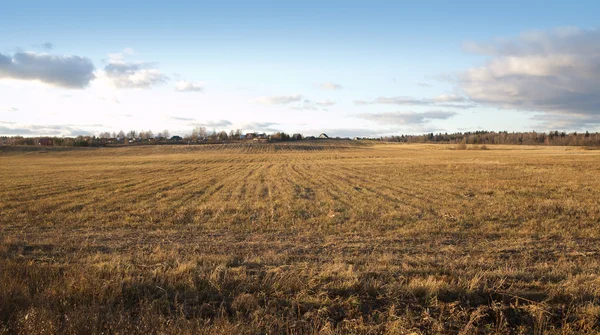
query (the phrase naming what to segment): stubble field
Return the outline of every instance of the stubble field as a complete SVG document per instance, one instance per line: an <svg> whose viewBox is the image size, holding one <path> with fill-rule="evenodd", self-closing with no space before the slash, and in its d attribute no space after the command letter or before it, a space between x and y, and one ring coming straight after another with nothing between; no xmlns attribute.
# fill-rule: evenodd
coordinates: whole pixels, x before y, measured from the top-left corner
<svg viewBox="0 0 600 335"><path fill-rule="evenodd" d="M345 141L306 141L294 144L249 144L139 147L68 150L0 148L0 334L272 333L513 334L594 334L600 332L600 150L566 147L489 146L489 150L451 150L453 146L379 144Z"/></svg>

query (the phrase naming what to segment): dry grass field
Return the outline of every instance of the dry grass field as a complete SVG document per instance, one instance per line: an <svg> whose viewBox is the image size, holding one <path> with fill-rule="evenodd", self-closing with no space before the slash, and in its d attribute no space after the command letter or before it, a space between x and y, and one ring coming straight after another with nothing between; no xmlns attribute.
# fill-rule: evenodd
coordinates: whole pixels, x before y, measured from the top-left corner
<svg viewBox="0 0 600 335"><path fill-rule="evenodd" d="M374 144L345 141L305 141L295 144L160 146L40 151L0 146L0 334L193 334L197 333L392 334L595 334L600 332L600 150L562 147L488 146L488 150L451 150L453 146Z"/></svg>

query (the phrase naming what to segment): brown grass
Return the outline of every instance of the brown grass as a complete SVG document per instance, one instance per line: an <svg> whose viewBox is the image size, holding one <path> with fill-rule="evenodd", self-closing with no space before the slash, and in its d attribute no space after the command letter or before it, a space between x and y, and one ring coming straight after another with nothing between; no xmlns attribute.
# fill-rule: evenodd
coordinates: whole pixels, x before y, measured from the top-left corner
<svg viewBox="0 0 600 335"><path fill-rule="evenodd" d="M0 154L0 333L45 334L117 333L122 334L149 333L335 333L590 334L600 332L600 152L551 147L488 146L488 150L446 150L453 146L376 144L326 141L299 144L273 144L116 148L89 150L48 150L43 154L11 148Z"/></svg>

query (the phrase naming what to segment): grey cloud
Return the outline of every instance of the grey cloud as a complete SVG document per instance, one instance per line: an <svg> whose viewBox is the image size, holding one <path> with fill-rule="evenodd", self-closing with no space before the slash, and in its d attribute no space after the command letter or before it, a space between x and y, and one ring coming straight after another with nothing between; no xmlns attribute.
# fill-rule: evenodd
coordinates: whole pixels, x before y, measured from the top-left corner
<svg viewBox="0 0 600 335"><path fill-rule="evenodd" d="M105 66L104 70L108 78L112 81L114 85L120 88L149 88L156 85L167 82L169 78L159 70L155 69L153 64L149 63L128 63L120 61L112 61Z"/></svg>
<svg viewBox="0 0 600 335"><path fill-rule="evenodd" d="M600 51L600 29L586 30L574 28L563 28L550 31L529 32L513 39L497 40L490 43L467 42L464 47L468 51L491 56L486 65L468 70L459 77L458 85L472 100L483 105L502 108L570 115L600 115Z"/></svg>
<svg viewBox="0 0 600 335"><path fill-rule="evenodd" d="M180 117L170 117L170 119L178 121L194 121L197 119L192 118Z"/></svg>
<svg viewBox="0 0 600 335"><path fill-rule="evenodd" d="M421 99L421 100L413 98L407 97L379 97L371 101L361 100L356 100L354 104L359 105L384 104L405 105L430 105L431 101Z"/></svg>
<svg viewBox="0 0 600 335"><path fill-rule="evenodd" d="M536 122L535 127L536 130L549 131L557 130L564 131L583 131L590 130L590 128L597 128L600 124L600 120L597 116L591 115L573 115L551 114L540 114L542 115L537 115L531 118L532 121Z"/></svg>
<svg viewBox="0 0 600 335"><path fill-rule="evenodd" d="M301 95L285 95L283 96L275 96L261 97L254 99L254 102L265 105L274 105L289 106L289 108L296 110L325 110L325 108L331 106L335 104L335 102L330 100L314 101L305 98Z"/></svg>
<svg viewBox="0 0 600 335"><path fill-rule="evenodd" d="M176 121L181 121L185 122L189 126L197 127L196 126L211 128L224 128L232 126L233 124L231 121L227 120L204 121L200 121L195 118L181 117L174 116L169 118Z"/></svg>
<svg viewBox="0 0 600 335"><path fill-rule="evenodd" d="M355 104L360 106L378 104L385 104L405 106L431 106L449 108L453 108L466 109L475 107L476 105L463 96L451 94L451 95L444 94L434 98L426 98L420 99L409 97L398 96L394 97L379 97L372 100L358 100L354 101Z"/></svg>
<svg viewBox="0 0 600 335"><path fill-rule="evenodd" d="M100 124L80 125L74 125L70 124L60 125L47 125L25 124L17 124L13 122L8 123L6 122L0 122L0 123L8 126L0 126L0 135L47 136L55 136L64 135L68 136L91 135L95 133L87 128L101 128L104 126Z"/></svg>
<svg viewBox="0 0 600 335"><path fill-rule="evenodd" d="M223 128L232 126L234 124L230 121L226 120L218 120L216 121L211 121L196 123L197 126L203 126L209 128Z"/></svg>
<svg viewBox="0 0 600 335"><path fill-rule="evenodd" d="M8 78L24 80L38 80L45 83L57 86L69 88L84 88L95 78L94 73L95 68L92 62L87 58L76 56L56 56L44 54L38 54L30 52L18 52L10 56L0 54L0 78Z"/></svg>
<svg viewBox="0 0 600 335"><path fill-rule="evenodd" d="M68 137L69 136L75 137L78 136L91 136L95 133L85 129L69 129Z"/></svg>
<svg viewBox="0 0 600 335"><path fill-rule="evenodd" d="M41 45L42 48L48 50L52 50L54 47L53 43L47 42L46 42Z"/></svg>
<svg viewBox="0 0 600 335"><path fill-rule="evenodd" d="M267 122L252 122L250 123L246 123L241 125L241 128L246 131L255 131L272 132L276 132L281 131L278 129L273 127L279 125L279 123Z"/></svg>
<svg viewBox="0 0 600 335"><path fill-rule="evenodd" d="M16 127L10 127L0 126L0 135L25 135L40 136L49 135L47 136L62 135L62 130L66 130L66 127L61 126L57 126L29 125L23 125Z"/></svg>
<svg viewBox="0 0 600 335"><path fill-rule="evenodd" d="M395 125L420 125L432 120L444 120L458 114L454 112L444 111L430 111L421 113L413 112L400 112L378 113L368 113L358 114L357 117L375 122L379 124L386 125L394 124Z"/></svg>
<svg viewBox="0 0 600 335"><path fill-rule="evenodd" d="M0 126L0 135L31 135L32 133L31 129L23 128L14 128L2 126Z"/></svg>
<svg viewBox="0 0 600 335"><path fill-rule="evenodd" d="M600 30L596 29L586 30L574 27L563 27L544 31L540 30L527 31L514 38L499 38L489 42L485 42L467 41L463 43L463 49L468 52L493 56L504 56L549 55L559 53L575 53L596 54L598 50L597 46Z"/></svg>

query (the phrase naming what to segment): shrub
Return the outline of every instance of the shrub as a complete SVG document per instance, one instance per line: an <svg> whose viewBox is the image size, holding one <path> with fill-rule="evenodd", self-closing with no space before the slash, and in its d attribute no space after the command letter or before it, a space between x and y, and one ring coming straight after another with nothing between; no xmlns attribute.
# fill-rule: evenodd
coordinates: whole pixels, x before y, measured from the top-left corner
<svg viewBox="0 0 600 335"><path fill-rule="evenodd" d="M463 142L458 144L457 144L454 149L457 150L466 150L467 148L467 144Z"/></svg>

